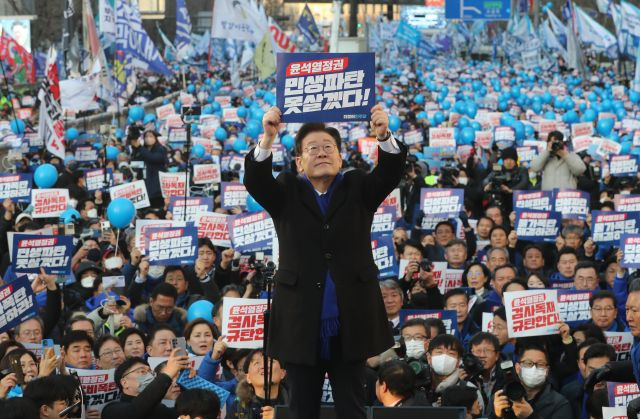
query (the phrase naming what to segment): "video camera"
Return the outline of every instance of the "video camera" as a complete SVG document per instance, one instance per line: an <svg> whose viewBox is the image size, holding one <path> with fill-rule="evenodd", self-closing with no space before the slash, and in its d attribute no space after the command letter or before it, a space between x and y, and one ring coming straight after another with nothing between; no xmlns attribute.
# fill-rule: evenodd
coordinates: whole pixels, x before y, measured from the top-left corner
<svg viewBox="0 0 640 419"><path fill-rule="evenodd" d="M266 289L265 285L273 279L276 269L274 262L270 261L264 263L264 253L258 252L255 254L250 256L248 264L250 269L256 272L254 276L251 279L251 284L253 287L255 293L260 294L260 292Z"/></svg>
<svg viewBox="0 0 640 419"><path fill-rule="evenodd" d="M459 174L459 169L457 164L453 158L443 158L442 161L443 162L440 168L440 172L439 183L443 186L455 186L455 179Z"/></svg>
<svg viewBox="0 0 640 419"><path fill-rule="evenodd" d="M526 395L526 391L524 387L521 383L514 367L513 361L507 360L500 363L500 367L503 373L505 379L505 383L503 388L504 392L508 399L510 404L515 401L519 401L524 399ZM503 418L515 418L515 415L511 407L503 410Z"/></svg>

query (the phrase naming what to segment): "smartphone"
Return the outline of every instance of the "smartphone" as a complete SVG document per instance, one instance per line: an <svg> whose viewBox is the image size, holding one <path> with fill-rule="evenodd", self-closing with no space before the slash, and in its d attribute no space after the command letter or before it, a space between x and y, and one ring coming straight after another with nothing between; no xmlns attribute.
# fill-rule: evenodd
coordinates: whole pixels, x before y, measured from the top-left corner
<svg viewBox="0 0 640 419"><path fill-rule="evenodd" d="M43 352L44 356L48 358L52 356L51 353L56 356L60 356L59 349L60 348L56 348L53 340L51 339L44 339L42 340L42 344Z"/></svg>
<svg viewBox="0 0 640 419"><path fill-rule="evenodd" d="M102 235L104 236L109 232L111 231L111 226L109 221L102 221L101 223L101 227Z"/></svg>
<svg viewBox="0 0 640 419"><path fill-rule="evenodd" d="M11 373L15 373L16 377L16 380L18 385L22 385L25 383L24 379L24 375L20 363L19 359L18 359L13 358L10 362L10 367Z"/></svg>
<svg viewBox="0 0 640 419"><path fill-rule="evenodd" d="M188 354L186 348L186 341L184 337L178 337L180 338L176 338L172 339L172 348L174 349L179 348L180 350L178 353L179 356L188 356Z"/></svg>

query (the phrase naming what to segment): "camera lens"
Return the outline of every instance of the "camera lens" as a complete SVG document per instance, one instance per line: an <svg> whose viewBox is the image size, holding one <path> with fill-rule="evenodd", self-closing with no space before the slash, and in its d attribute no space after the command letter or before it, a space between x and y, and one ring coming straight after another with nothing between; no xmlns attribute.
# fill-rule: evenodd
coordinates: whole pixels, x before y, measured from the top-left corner
<svg viewBox="0 0 640 419"><path fill-rule="evenodd" d="M513 381L506 384L504 388L505 395L512 401L516 401L521 400L525 397L526 393L525 389L519 381Z"/></svg>

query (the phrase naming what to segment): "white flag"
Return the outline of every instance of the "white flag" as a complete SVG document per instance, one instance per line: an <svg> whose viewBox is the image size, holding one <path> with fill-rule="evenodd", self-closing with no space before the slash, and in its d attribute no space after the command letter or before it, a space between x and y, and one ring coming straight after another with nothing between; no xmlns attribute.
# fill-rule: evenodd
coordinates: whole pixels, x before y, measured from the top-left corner
<svg viewBox="0 0 640 419"><path fill-rule="evenodd" d="M214 4L212 20L211 37L216 38L231 39L247 41L252 41L258 44L263 36L268 30L268 25L266 16L263 10L256 5L252 0L216 0Z"/></svg>
<svg viewBox="0 0 640 419"><path fill-rule="evenodd" d="M56 63L57 55L55 48L51 47L48 52L45 69L45 77L38 93L38 97L41 102L39 116L39 134L44 140L47 151L63 160L65 156L64 127L59 100L59 92L58 71Z"/></svg>

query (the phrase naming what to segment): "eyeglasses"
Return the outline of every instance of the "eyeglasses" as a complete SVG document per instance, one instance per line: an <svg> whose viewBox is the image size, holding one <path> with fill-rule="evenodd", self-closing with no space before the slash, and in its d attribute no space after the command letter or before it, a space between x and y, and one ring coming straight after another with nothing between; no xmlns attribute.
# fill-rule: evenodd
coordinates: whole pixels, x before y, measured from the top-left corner
<svg viewBox="0 0 640 419"><path fill-rule="evenodd" d="M171 314L174 309L174 307L168 307L158 306L154 306L154 310L160 313Z"/></svg>
<svg viewBox="0 0 640 419"><path fill-rule="evenodd" d="M109 351L106 351L101 354L99 354L99 357L109 357L113 358L121 354L123 354L123 352L120 348Z"/></svg>
<svg viewBox="0 0 640 419"><path fill-rule="evenodd" d="M336 149L336 145L334 144L325 144L321 146L315 145L310 146L304 149L305 152L312 156L318 155L321 149L325 152L323 153L329 154L333 153Z"/></svg>
<svg viewBox="0 0 640 419"><path fill-rule="evenodd" d="M467 275L467 277L483 277L484 275L484 273L482 272L468 272Z"/></svg>
<svg viewBox="0 0 640 419"><path fill-rule="evenodd" d="M131 373L136 373L140 375L143 375L151 373L155 376L155 373L147 366L142 366L123 374L122 378L124 378L128 375L133 374Z"/></svg>
<svg viewBox="0 0 640 419"><path fill-rule="evenodd" d="M615 307L611 306L601 307L595 307L595 306L591 309L595 312L600 312L598 313L604 312L609 313L615 310Z"/></svg>
<svg viewBox="0 0 640 419"><path fill-rule="evenodd" d="M486 355L497 352L496 350L488 348L474 348L473 350L472 348L472 352L475 356L475 354Z"/></svg>
<svg viewBox="0 0 640 419"><path fill-rule="evenodd" d="M42 336L42 331L40 330L22 330L21 332L20 330L20 335L23 335L27 337L37 337Z"/></svg>
<svg viewBox="0 0 640 419"><path fill-rule="evenodd" d="M526 361L522 360L524 361L520 361L520 363L523 367L527 368L531 368L535 366L537 368L543 369L547 369L548 368L548 364L546 363L535 363L531 361Z"/></svg>
<svg viewBox="0 0 640 419"><path fill-rule="evenodd" d="M402 337L405 342L412 341L420 341L424 342L427 338L426 336L422 335L403 335Z"/></svg>

